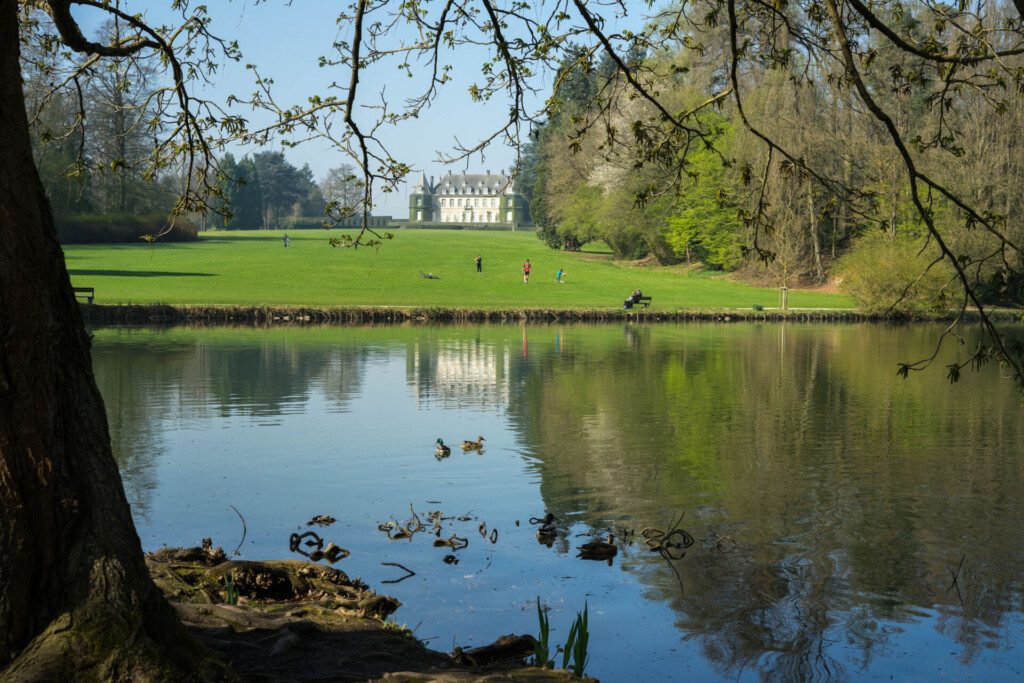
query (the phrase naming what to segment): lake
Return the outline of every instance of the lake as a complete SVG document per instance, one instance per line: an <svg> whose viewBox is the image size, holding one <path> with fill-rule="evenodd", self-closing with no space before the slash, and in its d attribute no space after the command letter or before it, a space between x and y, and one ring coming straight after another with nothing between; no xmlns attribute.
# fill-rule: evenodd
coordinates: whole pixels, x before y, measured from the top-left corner
<svg viewBox="0 0 1024 683"><path fill-rule="evenodd" d="M352 551L337 567L404 603L394 617L436 650L483 645L506 633L537 633L536 598L548 607L554 640L564 639L576 612L589 607L591 656L587 671L603 680L895 678L1020 679L1024 638L1024 423L1020 395L993 364L950 386L943 366L966 353L978 331L963 330L967 346L948 345L929 371L897 378L897 363L930 355L941 327L923 325L703 324L617 325L95 329L94 364L125 486L144 549L198 544L204 536L244 559L294 558L288 538L318 514L339 520L316 533ZM411 519L410 507L423 520L441 510L443 538L454 533L470 542L464 550L434 547L431 530L390 541L378 524ZM694 541L675 562L648 548L640 534L646 526L666 530L677 518ZM576 546L612 532L620 549L611 564L576 558ZM553 512L560 531L552 546L538 543L531 520ZM463 453L457 443L482 435L483 452ZM454 446L451 458L434 458L437 437ZM417 573L402 582L403 570L381 562L400 563Z"/></svg>

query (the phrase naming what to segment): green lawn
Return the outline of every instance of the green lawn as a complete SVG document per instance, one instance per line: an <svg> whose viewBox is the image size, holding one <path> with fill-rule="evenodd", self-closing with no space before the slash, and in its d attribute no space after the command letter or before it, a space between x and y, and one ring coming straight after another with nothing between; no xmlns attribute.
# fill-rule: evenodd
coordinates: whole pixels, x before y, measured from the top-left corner
<svg viewBox="0 0 1024 683"><path fill-rule="evenodd" d="M549 250L533 233L469 231L397 231L395 239L379 249L332 249L323 230L291 231L291 246L284 250L280 231L204 232L201 242L127 245L68 245L64 248L73 285L96 287L96 303L135 303L340 306L369 305L517 308L617 307L636 286L654 298L654 309L713 308L749 308L754 302L770 307L778 305L778 290L756 288L707 274L685 275L680 268L639 267L610 261L607 254L590 253L570 254ZM814 292L791 291L790 306L810 308L851 308L855 303L847 297ZM529 257L534 269L529 285L522 282L521 264ZM561 266L567 273L565 286L555 284L555 271ZM473 260L478 253L483 257L483 275L476 275ZM420 270L441 275L441 280L421 280Z"/></svg>

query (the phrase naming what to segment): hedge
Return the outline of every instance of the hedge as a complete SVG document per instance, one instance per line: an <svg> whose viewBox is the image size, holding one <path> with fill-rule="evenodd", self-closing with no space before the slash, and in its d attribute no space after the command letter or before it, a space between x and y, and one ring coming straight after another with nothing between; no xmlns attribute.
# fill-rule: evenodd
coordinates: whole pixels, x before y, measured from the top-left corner
<svg viewBox="0 0 1024 683"><path fill-rule="evenodd" d="M191 221L183 217L177 217L169 232L159 235L167 228L167 216L163 214L132 215L128 214L105 214L95 215L79 214L75 215L56 217L55 221L59 240L67 244L108 243L124 242L137 243L146 235L160 236L158 241L177 242L193 241L198 239L198 230Z"/></svg>

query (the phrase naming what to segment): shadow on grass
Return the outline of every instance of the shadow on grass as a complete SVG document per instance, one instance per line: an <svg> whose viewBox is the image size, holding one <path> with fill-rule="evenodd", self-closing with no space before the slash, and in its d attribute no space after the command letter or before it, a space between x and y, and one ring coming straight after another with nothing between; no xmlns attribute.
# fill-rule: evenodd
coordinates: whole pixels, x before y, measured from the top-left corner
<svg viewBox="0 0 1024 683"><path fill-rule="evenodd" d="M210 277L215 275L211 273L183 272L163 271L142 271L120 270L90 269L69 269L68 273L73 276L103 276L126 277Z"/></svg>

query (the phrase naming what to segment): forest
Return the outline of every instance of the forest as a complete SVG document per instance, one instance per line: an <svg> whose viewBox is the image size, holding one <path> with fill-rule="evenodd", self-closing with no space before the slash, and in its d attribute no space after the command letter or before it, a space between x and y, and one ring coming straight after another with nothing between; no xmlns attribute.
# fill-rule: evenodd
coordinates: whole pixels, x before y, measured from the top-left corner
<svg viewBox="0 0 1024 683"><path fill-rule="evenodd" d="M684 41L666 40L662 48L649 38L624 56L626 68L580 44L564 58L548 102L548 117L533 128L518 168L542 239L552 246L573 248L598 239L618 257L731 271L772 286L814 286L829 283L854 295L866 310L921 310L952 307L964 296L951 263L938 261L940 252L914 204L904 163L883 124L869 113L849 84L810 59L796 36L764 50L748 50L735 75L744 95L742 114L733 99L720 96L730 89L730 35L714 4L687 4L690 20ZM918 167L1001 226L1008 241L1019 244L1024 232L1022 223L1023 109L993 95L997 88L1019 88L1024 59L1011 55L1003 66L1017 74L1017 84L988 67L947 68L944 80L926 68L926 61L872 32L861 37L863 79L918 157ZM969 274L977 291L989 302L1020 302L1022 293L1020 252L996 259L986 258L1000 249L1000 239L968 219L949 200L935 193L928 198L928 210L950 249L972 267ZM702 130L694 144L670 145L664 113L636 93L627 72L672 111L698 111ZM920 5L882 7L882 19L925 44L940 27L925 24L935 17ZM995 24L1013 21L1013 7L988 2L983 12ZM668 9L662 13L665 36L677 31L679 15ZM755 129L785 149L798 163L760 142ZM659 35L660 26L650 26L644 35Z"/></svg>

